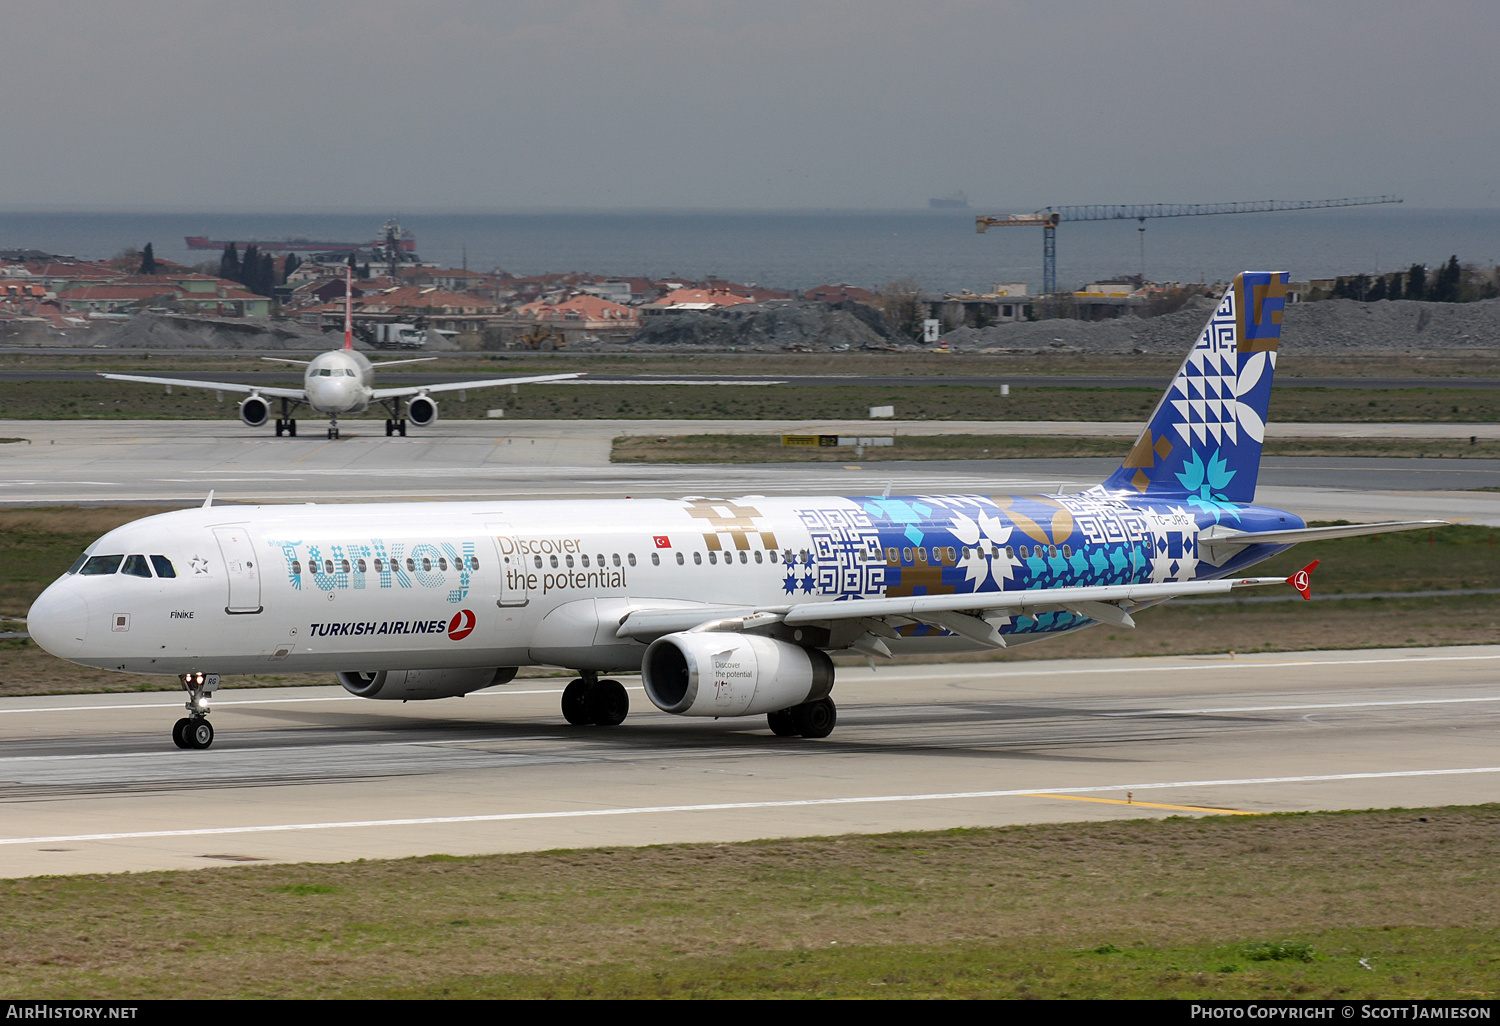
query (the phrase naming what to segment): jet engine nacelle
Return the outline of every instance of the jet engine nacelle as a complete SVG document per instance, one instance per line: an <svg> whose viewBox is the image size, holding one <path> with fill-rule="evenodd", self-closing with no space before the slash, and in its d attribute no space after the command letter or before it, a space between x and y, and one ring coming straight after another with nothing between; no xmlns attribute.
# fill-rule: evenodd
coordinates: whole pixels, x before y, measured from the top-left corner
<svg viewBox="0 0 1500 1026"><path fill-rule="evenodd" d="M412 424L421 427L429 426L438 419L438 406L434 399L424 395L411 399L407 405L407 415Z"/></svg>
<svg viewBox="0 0 1500 1026"><path fill-rule="evenodd" d="M352 694L363 698L385 700L426 700L460 696L489 686L507 683L515 677L518 667L478 668L380 671L374 672L340 672L337 676L342 686Z"/></svg>
<svg viewBox="0 0 1500 1026"><path fill-rule="evenodd" d="M266 424L270 410L269 402L258 395L251 395L241 401L239 408L239 416L243 423L251 427L259 427Z"/></svg>
<svg viewBox="0 0 1500 1026"><path fill-rule="evenodd" d="M662 712L690 716L737 716L773 712L826 697L833 686L834 672L830 658L823 652L761 636L718 632L683 632L663 636L649 646L643 658L642 677L647 696Z"/></svg>

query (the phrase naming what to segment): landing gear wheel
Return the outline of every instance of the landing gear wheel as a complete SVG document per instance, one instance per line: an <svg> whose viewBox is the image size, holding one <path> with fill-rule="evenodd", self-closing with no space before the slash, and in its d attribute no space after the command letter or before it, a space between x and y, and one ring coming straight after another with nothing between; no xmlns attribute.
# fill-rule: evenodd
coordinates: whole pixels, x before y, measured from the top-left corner
<svg viewBox="0 0 1500 1026"><path fill-rule="evenodd" d="M296 421L293 419L286 420L287 428L287 432L290 437L296 437L297 435Z"/></svg>
<svg viewBox="0 0 1500 1026"><path fill-rule="evenodd" d="M393 420L388 418L385 422L385 433L387 437L393 436L395 429L395 425Z"/></svg>
<svg viewBox="0 0 1500 1026"><path fill-rule="evenodd" d="M587 725L590 721L587 713L585 700L589 689L587 683L581 679L575 679L566 686L561 699L561 708L565 720L572 725Z"/></svg>
<svg viewBox="0 0 1500 1026"><path fill-rule="evenodd" d="M624 687L616 680L601 680L585 692L584 703L589 722L601 726L617 726L626 719L629 709L629 699Z"/></svg>
<svg viewBox="0 0 1500 1026"><path fill-rule="evenodd" d="M803 737L814 739L825 738L831 734L836 724L836 707L831 698L826 698L796 706L789 710L797 730Z"/></svg>
<svg viewBox="0 0 1500 1026"><path fill-rule="evenodd" d="M285 420L278 418L275 424L275 433L277 437L282 437L285 430Z"/></svg>
<svg viewBox="0 0 1500 1026"><path fill-rule="evenodd" d="M209 748L213 742L214 730L210 722L206 719L191 719L181 733L188 743L186 747L200 750Z"/></svg>
<svg viewBox="0 0 1500 1026"><path fill-rule="evenodd" d="M397 422L397 430L400 437L406 437L407 433L407 421L403 419Z"/></svg>
<svg viewBox="0 0 1500 1026"><path fill-rule="evenodd" d="M192 721L189 718L185 717L178 720L174 725L172 729L172 738L175 745L180 749L187 749L190 745L186 732L187 728L191 725Z"/></svg>
<svg viewBox="0 0 1500 1026"><path fill-rule="evenodd" d="M782 737L796 736L799 732L791 710L780 710L767 714L768 725L775 736Z"/></svg>

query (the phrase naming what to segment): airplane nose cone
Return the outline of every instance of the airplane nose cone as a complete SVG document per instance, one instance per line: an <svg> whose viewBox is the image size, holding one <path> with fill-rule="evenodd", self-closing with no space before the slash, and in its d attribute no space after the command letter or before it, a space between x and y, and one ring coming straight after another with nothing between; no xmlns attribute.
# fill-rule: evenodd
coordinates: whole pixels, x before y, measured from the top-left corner
<svg viewBox="0 0 1500 1026"><path fill-rule="evenodd" d="M27 623L32 639L47 652L64 658L81 653L86 634L89 612L85 600L70 589L54 584L40 595L28 611Z"/></svg>

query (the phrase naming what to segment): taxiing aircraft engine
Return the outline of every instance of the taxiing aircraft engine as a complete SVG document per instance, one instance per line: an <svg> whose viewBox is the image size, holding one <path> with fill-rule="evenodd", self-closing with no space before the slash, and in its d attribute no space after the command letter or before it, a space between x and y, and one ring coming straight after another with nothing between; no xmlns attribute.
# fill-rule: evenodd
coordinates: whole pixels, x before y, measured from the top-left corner
<svg viewBox="0 0 1500 1026"><path fill-rule="evenodd" d="M507 683L516 676L517 667L478 668L341 672L336 676L343 687L352 694L364 698L384 700L424 700L456 697L490 686Z"/></svg>
<svg viewBox="0 0 1500 1026"><path fill-rule="evenodd" d="M686 632L664 635L649 646L643 658L642 677L647 697L663 712L689 716L733 716L769 713L826 697L833 686L834 668L828 656L821 651L755 635L718 632Z"/></svg>
<svg viewBox="0 0 1500 1026"><path fill-rule="evenodd" d="M270 410L269 402L258 395L250 395L241 402L239 408L239 416L243 423L251 427L259 427L266 424Z"/></svg>
<svg viewBox="0 0 1500 1026"><path fill-rule="evenodd" d="M408 419L415 425L421 427L429 426L438 419L438 404L428 396L423 395L410 400L407 406Z"/></svg>

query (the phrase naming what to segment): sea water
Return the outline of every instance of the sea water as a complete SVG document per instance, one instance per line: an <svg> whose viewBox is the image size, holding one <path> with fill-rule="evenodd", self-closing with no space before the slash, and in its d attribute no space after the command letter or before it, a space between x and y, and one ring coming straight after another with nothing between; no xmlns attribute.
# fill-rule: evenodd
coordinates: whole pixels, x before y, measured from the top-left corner
<svg viewBox="0 0 1500 1026"><path fill-rule="evenodd" d="M932 291L987 291L1000 282L1025 282L1035 291L1041 286L1042 232L1035 228L999 228L976 234L973 215L1017 213L999 208L981 211L565 212L442 214L296 214L0 212L0 249L29 248L94 260L151 242L155 255L188 264L217 260L214 252L187 250L187 235L239 241L296 237L362 243L374 239L389 215L415 234L421 258L446 266L527 274L578 271L610 275L700 279L712 276L779 289L800 289L842 281L871 289L909 279ZM1405 269L1415 262L1435 266L1456 254L1463 262L1492 267L1500 257L1500 210L1419 210L1395 205L1299 212L1063 223L1057 233L1058 284L1066 289L1109 276L1143 273L1153 281L1216 282L1245 269L1287 270L1294 280Z"/></svg>

